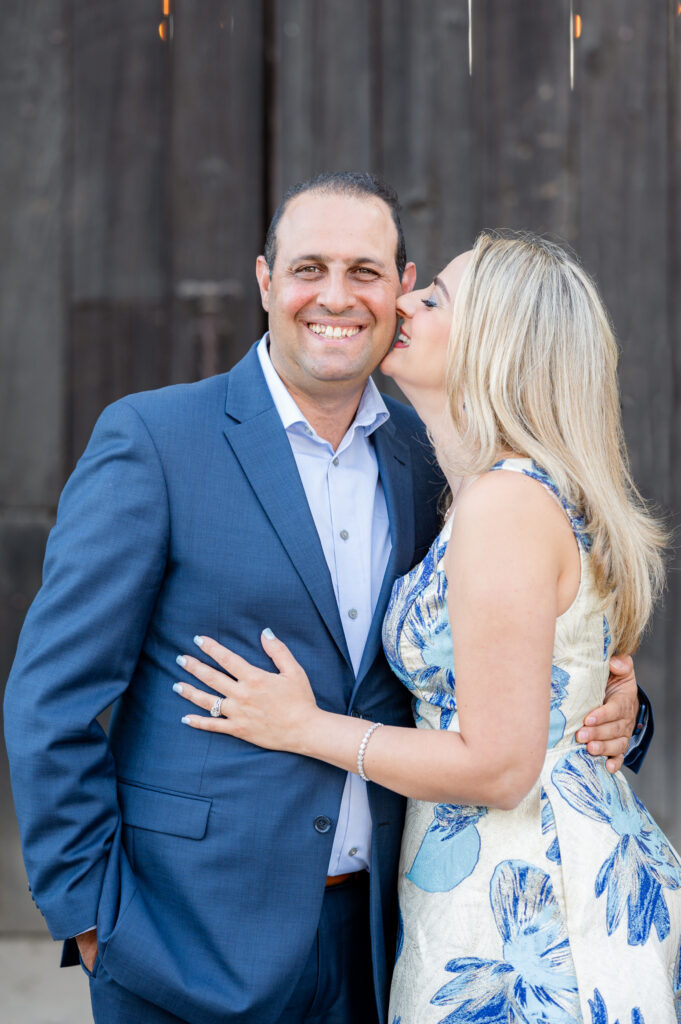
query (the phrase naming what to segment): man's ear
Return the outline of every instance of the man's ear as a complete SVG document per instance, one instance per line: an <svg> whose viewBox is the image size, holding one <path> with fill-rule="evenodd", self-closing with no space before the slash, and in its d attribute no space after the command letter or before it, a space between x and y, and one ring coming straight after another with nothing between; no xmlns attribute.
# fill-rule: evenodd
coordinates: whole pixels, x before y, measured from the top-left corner
<svg viewBox="0 0 681 1024"><path fill-rule="evenodd" d="M401 291L403 295L413 290L415 286L417 277L417 272L415 264L412 261L406 264L401 281Z"/></svg>
<svg viewBox="0 0 681 1024"><path fill-rule="evenodd" d="M263 255L258 255L256 262L256 276L260 292L263 309L269 313L269 298L270 276L269 268Z"/></svg>

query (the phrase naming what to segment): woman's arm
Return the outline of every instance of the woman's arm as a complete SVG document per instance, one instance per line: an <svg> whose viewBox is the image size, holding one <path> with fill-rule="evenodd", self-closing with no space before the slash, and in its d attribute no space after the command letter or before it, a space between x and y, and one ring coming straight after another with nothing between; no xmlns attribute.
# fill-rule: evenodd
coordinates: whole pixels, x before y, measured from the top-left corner
<svg viewBox="0 0 681 1024"><path fill-rule="evenodd" d="M548 733L551 666L556 617L572 555L579 560L567 519L539 485L515 474L501 473L484 477L470 488L459 504L446 559L451 624L456 655L456 691L461 733L386 727L376 730L366 750L364 769L372 780L404 795L426 800L514 807L531 788L543 763ZM185 656L183 667L227 699L222 708L227 717L186 716L186 723L196 728L227 733L264 747L287 750L326 761L346 770L357 771L357 752L368 722L318 709L306 675L282 642L263 634L263 646L280 673L262 672L208 638L200 638L203 651L235 678L230 679L196 659ZM182 695L207 709L215 698L182 682Z"/></svg>

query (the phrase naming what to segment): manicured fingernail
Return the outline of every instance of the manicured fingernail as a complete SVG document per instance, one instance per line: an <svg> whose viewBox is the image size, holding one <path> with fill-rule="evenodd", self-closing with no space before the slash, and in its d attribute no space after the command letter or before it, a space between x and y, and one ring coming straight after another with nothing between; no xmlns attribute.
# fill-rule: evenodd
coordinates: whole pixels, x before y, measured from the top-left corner
<svg viewBox="0 0 681 1024"><path fill-rule="evenodd" d="M173 691L179 694L183 694L183 687L181 683L180 682L176 682L172 687Z"/></svg>
<svg viewBox="0 0 681 1024"><path fill-rule="evenodd" d="M189 725L190 723L190 719L188 716L184 716L183 718L182 716L181 723L184 724Z"/></svg>
<svg viewBox="0 0 681 1024"><path fill-rule="evenodd" d="M182 655L178 655L176 658L176 663L181 667L185 667L187 662L187 660L186 656Z"/></svg>
<svg viewBox="0 0 681 1024"><path fill-rule="evenodd" d="M586 718L585 723L587 725L595 725L596 723L596 717L592 715L591 715Z"/></svg>
<svg viewBox="0 0 681 1024"><path fill-rule="evenodd" d="M274 639L275 635L272 630L268 627L264 629L263 628L262 635L268 639Z"/></svg>
<svg viewBox="0 0 681 1024"><path fill-rule="evenodd" d="M588 735L586 731L584 730L579 730L576 737L578 742L582 742L582 744L586 740Z"/></svg>
<svg viewBox="0 0 681 1024"><path fill-rule="evenodd" d="M197 635L193 637L193 641L197 646L202 647L204 643L204 638L201 636Z"/></svg>

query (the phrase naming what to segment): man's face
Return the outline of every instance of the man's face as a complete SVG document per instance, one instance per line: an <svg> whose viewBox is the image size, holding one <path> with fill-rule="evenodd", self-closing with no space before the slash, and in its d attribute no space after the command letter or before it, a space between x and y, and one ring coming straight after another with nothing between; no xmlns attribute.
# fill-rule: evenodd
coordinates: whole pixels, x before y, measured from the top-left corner
<svg viewBox="0 0 681 1024"><path fill-rule="evenodd" d="M378 198L307 192L291 201L279 223L277 233L277 253L271 276L263 256L258 258L256 270L263 306L269 315L270 353L275 368L291 392L313 397L360 390L390 347L396 329L396 297L413 287L416 271L410 263L400 283L395 261L397 233L388 205Z"/></svg>

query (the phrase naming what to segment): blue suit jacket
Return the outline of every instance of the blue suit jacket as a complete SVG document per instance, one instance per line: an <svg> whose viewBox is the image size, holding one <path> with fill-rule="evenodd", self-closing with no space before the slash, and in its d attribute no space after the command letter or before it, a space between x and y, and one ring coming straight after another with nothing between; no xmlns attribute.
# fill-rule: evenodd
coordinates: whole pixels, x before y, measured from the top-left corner
<svg viewBox="0 0 681 1024"><path fill-rule="evenodd" d="M437 530L436 502L443 482L414 411L388 398L391 418L372 435L389 512L393 548L357 680L352 670L329 573L285 431L272 402L254 348L228 375L128 397L106 409L62 497L46 555L43 586L28 615L6 693L5 721L13 787L32 894L55 938L68 938L97 922L101 964L120 984L193 1024L275 1020L289 996L314 938L346 773L318 761L260 749L233 738L192 730L180 724L187 705L173 691L176 653L191 650L194 633L211 634L254 663L270 668L259 642L260 630L269 625L307 669L321 707L394 724L412 724L408 694L389 672L380 644L381 625L393 581L424 555ZM368 787L372 816L371 915L376 995L382 1019L387 1013L387 989L396 929L395 883L403 815L403 799L372 784ZM111 703L114 707L108 740L96 718Z"/></svg>

